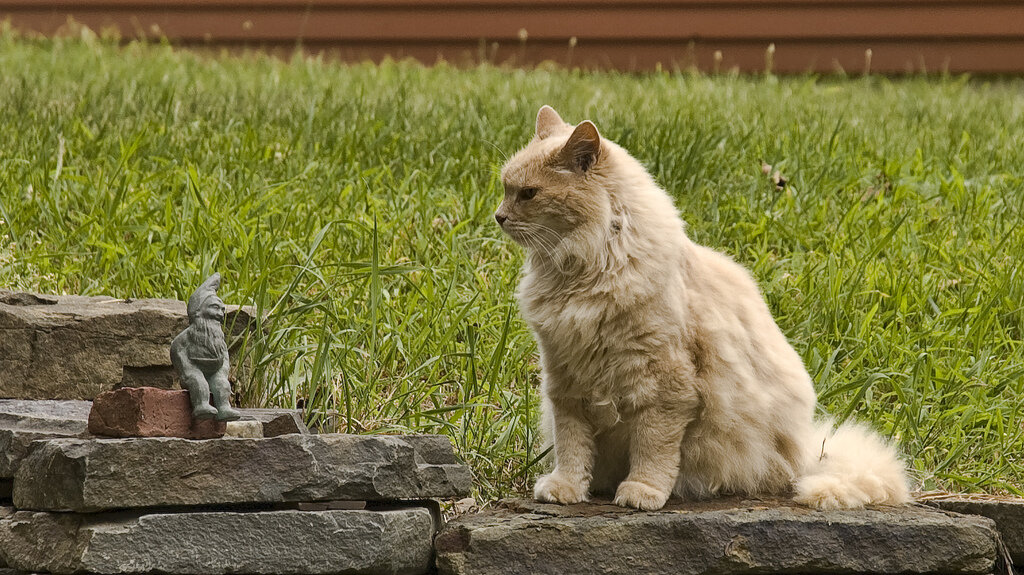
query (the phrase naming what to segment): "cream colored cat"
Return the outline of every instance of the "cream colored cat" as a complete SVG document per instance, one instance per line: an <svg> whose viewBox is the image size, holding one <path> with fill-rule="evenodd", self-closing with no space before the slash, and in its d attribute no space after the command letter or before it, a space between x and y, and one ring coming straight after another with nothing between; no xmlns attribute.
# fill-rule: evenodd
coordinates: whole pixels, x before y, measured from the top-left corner
<svg viewBox="0 0 1024 575"><path fill-rule="evenodd" d="M881 438L861 426L845 425L833 432L830 423L812 421L816 399L812 382L799 357L775 323L750 273L726 256L690 241L669 197L625 150L602 137L588 120L573 128L547 105L538 112L535 138L508 162L501 173L506 195L494 216L505 232L528 251L518 296L522 312L538 340L541 359L544 428L554 445L554 470L537 481L534 494L538 500L568 504L584 501L591 492L613 494L615 504L649 510L660 509L672 493L693 499L725 494L794 493L797 501L822 509L907 502L908 492L903 463Z"/></svg>

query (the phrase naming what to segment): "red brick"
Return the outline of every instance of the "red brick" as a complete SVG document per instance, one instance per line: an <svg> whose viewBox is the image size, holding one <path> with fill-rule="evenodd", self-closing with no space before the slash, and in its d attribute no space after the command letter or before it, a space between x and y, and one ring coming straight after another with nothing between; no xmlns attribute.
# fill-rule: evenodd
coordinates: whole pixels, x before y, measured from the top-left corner
<svg viewBox="0 0 1024 575"><path fill-rule="evenodd" d="M188 391L184 390L167 390L150 387L130 387L104 392L95 398L88 419L88 431L94 435L113 437L177 437L191 439L205 439L222 437L225 432L225 423L212 420L192 420Z"/></svg>

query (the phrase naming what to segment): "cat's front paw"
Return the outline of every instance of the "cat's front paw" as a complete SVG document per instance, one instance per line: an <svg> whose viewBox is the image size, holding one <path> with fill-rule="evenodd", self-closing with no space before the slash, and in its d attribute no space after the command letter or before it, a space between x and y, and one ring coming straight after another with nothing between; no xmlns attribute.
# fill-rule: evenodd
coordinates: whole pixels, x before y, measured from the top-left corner
<svg viewBox="0 0 1024 575"><path fill-rule="evenodd" d="M539 477L534 488L534 498L539 501L552 503L573 504L587 500L588 488L585 482L573 481L558 473L553 473Z"/></svg>
<svg viewBox="0 0 1024 575"><path fill-rule="evenodd" d="M643 510L651 511L661 509L665 504L670 493L660 491L643 483L632 481L624 481L617 488L614 504L625 507L631 507Z"/></svg>

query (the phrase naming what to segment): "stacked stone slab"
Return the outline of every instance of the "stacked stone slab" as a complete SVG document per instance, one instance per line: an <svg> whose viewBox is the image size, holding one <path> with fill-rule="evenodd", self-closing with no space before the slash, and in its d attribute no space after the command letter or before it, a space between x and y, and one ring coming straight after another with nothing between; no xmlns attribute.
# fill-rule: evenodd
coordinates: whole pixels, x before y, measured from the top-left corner
<svg viewBox="0 0 1024 575"><path fill-rule="evenodd" d="M14 479L24 460L37 448L47 445L47 441L75 438L87 443L90 437L87 430L87 421L92 405L90 401L60 400L22 400L2 399L0 403L0 523L7 524L16 514L16 509L8 503L13 494ZM308 434L308 430L303 426L298 410L275 409L243 410L243 421L260 426L261 434L269 436L287 434ZM37 552L46 551L53 541L53 537L41 539L31 547ZM0 568L6 562L6 545L0 544ZM66 521L71 515L61 516ZM93 518L102 517L98 513Z"/></svg>
<svg viewBox="0 0 1024 575"><path fill-rule="evenodd" d="M505 501L495 509L460 518L447 524L435 540L438 572L443 575L602 573L662 574L835 573L954 573L984 575L999 571L999 538L994 524L988 518L937 511L916 505L852 511L815 511L786 500L746 500L725 498L701 503L674 502L658 513L637 512L606 504L563 506L516 500Z"/></svg>
<svg viewBox="0 0 1024 575"><path fill-rule="evenodd" d="M468 496L471 473L456 460L448 439L435 436L403 437L310 435L295 410L243 410L243 421L230 423L245 436L212 439L221 433L172 433L167 421L150 421L147 417L169 413L169 404L144 401L146 395L168 397L176 383L168 352L172 339L187 326L186 303L172 300L125 300L106 297L49 296L0 291L0 417L0 571L89 574L158 573L190 575L202 573L417 574L432 570L433 537L440 525L439 505L429 498ZM106 392L108 397L132 396L139 407L130 423L114 417L132 401L97 411L93 429L96 434L132 437L110 440L89 435L90 401L21 401L30 399L91 400ZM225 322L229 343L239 342L254 325L252 309L229 307ZM203 440L136 435L180 435Z"/></svg>
<svg viewBox="0 0 1024 575"><path fill-rule="evenodd" d="M1024 499L977 494L927 493L919 500L924 504L941 510L963 514L977 515L989 518L994 522L1001 536L1001 540L1010 558L1019 571L1024 569Z"/></svg>
<svg viewBox="0 0 1024 575"><path fill-rule="evenodd" d="M310 512L294 510L250 512L225 511L104 515L96 516L20 511L0 523L0 539L13 566L55 573L190 573L311 574L356 573L378 574L427 573L430 569L435 518L426 506L411 506L371 510Z"/></svg>
<svg viewBox="0 0 1024 575"><path fill-rule="evenodd" d="M89 401L46 401L0 400L0 499L10 498L13 478L21 461L29 452L34 441L40 440L82 436L87 434L87 418L92 405Z"/></svg>
<svg viewBox="0 0 1024 575"><path fill-rule="evenodd" d="M101 297L37 295L0 290L0 386L0 398L31 399L67 399L90 400L100 393L121 386L146 386L169 388L175 385L175 376L170 362L169 347L173 338L188 325L185 302L160 299L129 300ZM241 341L241 337L254 323L252 309L229 306L224 327L230 341Z"/></svg>
<svg viewBox="0 0 1024 575"><path fill-rule="evenodd" d="M414 499L462 497L468 494L471 480L468 470L455 459L449 440L441 436L363 436L339 434L290 435L261 439L232 439L197 441L175 438L65 439L42 442L23 460L15 479L13 501L18 509L54 511L92 512L117 509L254 504L260 505L339 500L388 501Z"/></svg>
<svg viewBox="0 0 1024 575"><path fill-rule="evenodd" d="M173 574L224 573L316 573L428 573L432 567L432 539L440 523L437 506L423 499L463 497L470 492L471 477L467 468L458 462L446 437L434 436L289 435L258 439L227 438L198 441L172 438L92 439L72 438L37 441L18 469L14 482L13 507L6 509L0 522L0 558L14 569L55 573L166 573ZM366 509L302 511L300 503L338 501L366 501Z"/></svg>
<svg viewBox="0 0 1024 575"><path fill-rule="evenodd" d="M13 479L22 459L28 455L34 441L88 436L88 418L93 403L89 401L67 400L22 400L0 399L0 499L10 498ZM299 410L281 409L241 409L243 420L258 422L261 426L262 435L266 437L295 433L308 435L308 430L302 422Z"/></svg>

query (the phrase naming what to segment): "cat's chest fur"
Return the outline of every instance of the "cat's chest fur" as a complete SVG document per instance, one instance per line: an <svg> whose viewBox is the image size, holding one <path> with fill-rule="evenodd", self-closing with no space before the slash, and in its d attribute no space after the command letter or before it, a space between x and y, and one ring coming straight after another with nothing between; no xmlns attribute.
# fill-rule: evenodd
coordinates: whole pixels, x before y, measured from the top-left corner
<svg viewBox="0 0 1024 575"><path fill-rule="evenodd" d="M654 400L654 389L636 385L651 368L653 358L661 358L670 341L679 341L682 311L662 294L648 296L639 300L624 294L602 290L562 291L552 288L536 278L524 277L519 296L523 315L536 335L544 371L555 376L546 391L550 396L583 400L601 410L606 406L624 409Z"/></svg>

